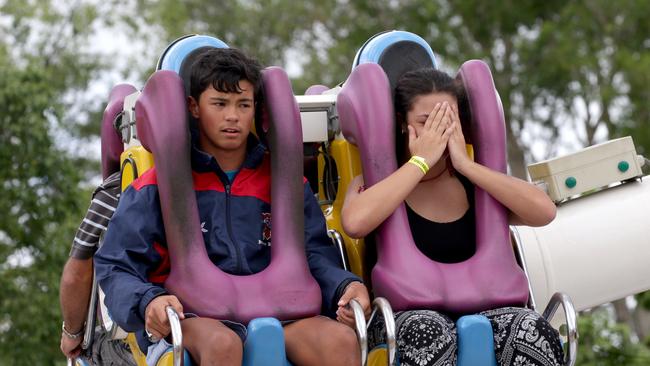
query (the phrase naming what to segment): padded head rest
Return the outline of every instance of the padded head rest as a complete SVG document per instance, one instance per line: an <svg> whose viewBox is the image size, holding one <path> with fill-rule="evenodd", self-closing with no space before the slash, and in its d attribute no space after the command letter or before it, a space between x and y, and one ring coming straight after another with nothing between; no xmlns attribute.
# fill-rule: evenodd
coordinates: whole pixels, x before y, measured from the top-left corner
<svg viewBox="0 0 650 366"><path fill-rule="evenodd" d="M180 74L182 66L189 54L198 49L206 47L219 48L228 48L229 46L224 42L214 37L202 35L191 34L179 38L172 42L163 52L158 60L156 70L170 70Z"/></svg>
<svg viewBox="0 0 650 366"><path fill-rule="evenodd" d="M330 89L330 88L324 85L317 84L319 85L313 85L308 88L305 92L305 95L319 95L326 91Z"/></svg>
<svg viewBox="0 0 650 366"><path fill-rule="evenodd" d="M368 40L358 51L353 62L353 69L359 65L366 63L377 63L383 68L387 75L390 85L390 90L394 91L397 81L406 72L426 67L438 68L433 51L426 41L416 34L404 31L386 31L375 35Z"/></svg>
<svg viewBox="0 0 650 366"><path fill-rule="evenodd" d="M191 34L179 38L174 41L164 50L159 59L157 65L157 70L167 70L176 72L180 77L183 82L185 99L190 95L190 76L192 66L197 59L203 52L213 48L230 48L227 44L220 40L214 37L202 35ZM187 117L190 124L191 130L195 130L197 122L195 118L186 110Z"/></svg>
<svg viewBox="0 0 650 366"><path fill-rule="evenodd" d="M186 97L190 94L190 75L191 67L194 62L203 51L213 48L230 48L227 44L220 40L214 37L202 35L186 35L172 42L162 53L157 64L157 70L168 70L176 72L183 80Z"/></svg>
<svg viewBox="0 0 650 366"><path fill-rule="evenodd" d="M123 110L124 98L128 95L133 93L138 90L134 86L127 84L119 84L113 87L109 96L109 101L104 111L102 120L101 133L102 175L104 179L113 173L120 170L120 156L124 149L124 145L121 138L114 125L115 120Z"/></svg>

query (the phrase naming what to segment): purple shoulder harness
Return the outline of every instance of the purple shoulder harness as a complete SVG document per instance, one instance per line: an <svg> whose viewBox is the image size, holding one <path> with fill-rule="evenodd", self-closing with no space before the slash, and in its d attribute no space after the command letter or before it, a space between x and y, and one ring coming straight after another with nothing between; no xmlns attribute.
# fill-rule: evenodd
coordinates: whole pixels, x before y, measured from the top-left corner
<svg viewBox="0 0 650 366"><path fill-rule="evenodd" d="M104 111L102 120L101 131L102 176L104 180L113 173L120 170L120 156L124 149L124 146L120 136L113 125L116 118L123 110L124 98L128 95L133 93L137 90L134 86L127 84L119 84L113 87L109 96L109 101Z"/></svg>
<svg viewBox="0 0 650 366"><path fill-rule="evenodd" d="M318 315L321 309L321 294L319 286L310 274L305 255L303 225L304 220L303 205L304 188L302 177L302 132L298 109L287 74L281 68L273 67L263 70L263 80L269 120L267 125L270 145L272 174L271 183L272 214L274 221L270 263L266 269L253 275L241 276L226 274L211 262L207 254L200 228L197 203L193 189L190 161L190 142L183 82L174 71L156 71L147 82L136 104L137 133L145 148L154 154L159 193L167 243L170 251L171 271L165 285L169 292L179 297L186 310L202 316L248 323L252 318L272 316L284 321Z"/></svg>
<svg viewBox="0 0 650 366"><path fill-rule="evenodd" d="M480 188L475 188L476 252L470 259L459 263L449 264L435 262L420 252L414 244L403 203L376 231L378 259L372 271L372 279L375 295L386 297L395 310L420 309L433 309L455 313L472 313L501 306L526 304L528 294L528 287L525 275L517 264L509 239L507 209ZM388 79L380 66L371 62L355 67L338 96L337 105L344 137L359 147L365 184L369 186L387 177L397 168L394 139L394 115ZM482 61L472 60L462 64L459 74L467 91L473 116L472 137L477 162L497 171L506 173L505 146L505 127L502 107L496 92L489 68Z"/></svg>

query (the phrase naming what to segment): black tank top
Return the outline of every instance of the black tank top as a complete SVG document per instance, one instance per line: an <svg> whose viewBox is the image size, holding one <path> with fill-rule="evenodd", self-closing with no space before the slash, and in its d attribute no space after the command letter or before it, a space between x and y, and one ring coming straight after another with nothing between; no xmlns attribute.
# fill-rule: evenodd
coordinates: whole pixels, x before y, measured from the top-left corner
<svg viewBox="0 0 650 366"><path fill-rule="evenodd" d="M416 213L406 204L408 219L412 235L418 249L429 258L435 261L445 263L454 263L463 261L471 257L475 251L475 226L474 203L474 185L465 177L456 173L465 190L469 204L469 208L461 218L453 222L443 223L434 222L422 217Z"/></svg>

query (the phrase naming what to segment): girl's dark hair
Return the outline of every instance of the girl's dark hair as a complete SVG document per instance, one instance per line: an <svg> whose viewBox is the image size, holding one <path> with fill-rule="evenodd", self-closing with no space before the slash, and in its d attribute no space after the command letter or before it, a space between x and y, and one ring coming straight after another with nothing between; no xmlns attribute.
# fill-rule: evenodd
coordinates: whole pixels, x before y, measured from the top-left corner
<svg viewBox="0 0 650 366"><path fill-rule="evenodd" d="M239 80L247 80L254 86L254 99L256 106L259 106L263 99L261 73L261 65L254 59L247 56L240 50L233 48L210 48L199 55L191 67L190 80L190 95L198 102L201 94L211 85L218 91L226 93L241 93L242 91L239 86ZM261 108L256 108L256 112Z"/></svg>
<svg viewBox="0 0 650 366"><path fill-rule="evenodd" d="M471 119L468 102L464 88L460 80L452 78L444 72L431 68L423 68L410 71L401 76L396 85L395 92L394 105L396 116L396 150L398 161L402 162L405 160L408 146L408 134L401 133L406 127L406 117L413 104L416 97L423 95L434 93L448 93L456 98L459 110L459 116L466 141L469 141L470 123Z"/></svg>

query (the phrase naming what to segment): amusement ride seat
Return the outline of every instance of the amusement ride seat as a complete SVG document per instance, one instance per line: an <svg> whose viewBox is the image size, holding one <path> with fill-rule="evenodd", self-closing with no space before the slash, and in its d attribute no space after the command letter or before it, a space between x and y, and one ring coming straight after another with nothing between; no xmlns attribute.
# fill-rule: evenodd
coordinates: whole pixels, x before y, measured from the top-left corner
<svg viewBox="0 0 650 366"><path fill-rule="evenodd" d="M373 294L387 298L395 310L432 309L458 314L468 314L504 306L525 306L528 298L529 288L525 273L518 264L510 241L506 208L480 188L475 187L476 251L472 257L459 263L438 263L423 255L414 244L403 203L376 229L377 261L372 271ZM404 72L420 67L436 65L418 64L411 55L427 55L428 44L419 42L420 38L408 32L393 31L380 34L370 39L357 54L352 72L338 94L337 109L345 139L356 145L360 152L365 184L371 186L391 174L397 167L395 152L395 127L392 97L395 83ZM458 74L466 90L472 117L470 140L473 144L474 157L477 162L496 171L506 173L505 126L502 106L487 65L481 61L471 60L462 65ZM459 347L458 352L459 365L495 365L491 325L486 317L472 315L458 320ZM549 313L554 313L558 305L557 300ZM568 323L576 320L567 313Z"/></svg>
<svg viewBox="0 0 650 366"><path fill-rule="evenodd" d="M372 272L373 287L376 294L387 297L396 310L433 308L454 313L471 313L507 305L525 305L528 294L528 287L524 271L518 266L510 244L506 208L480 188L475 188L476 234L476 253L464 262L447 264L435 262L420 252L413 241L403 203L377 230L378 260ZM337 105L343 132L347 139L358 146L362 160L364 180L369 187L391 174L396 168L393 105L386 73L378 64L364 63L355 68L338 95ZM506 173L505 144L505 128L502 111L487 65L479 61L468 61L461 68L459 74L466 88L473 118L471 140L474 144L475 159L479 163L499 172ZM430 281L431 275L441 281Z"/></svg>
<svg viewBox="0 0 650 366"><path fill-rule="evenodd" d="M273 66L262 71L262 77L266 103L262 119L256 121L256 128L261 139L267 141L271 152L271 186L272 214L280 224L275 224L271 250L271 262L263 271L247 276L237 276L224 273L209 260L201 233L190 165L190 142L186 101L189 90L189 68L200 52L210 47L228 47L214 37L198 36L182 37L167 48L158 63L158 70L149 79L141 93L131 95L124 111L131 114L123 134L130 136L134 134L133 123L144 151L140 160L152 160L147 151L152 152L155 159L156 173L166 237L171 260L171 271L164 284L169 292L178 296L186 309L201 316L239 321L250 326L244 350L244 365L284 365L288 363L285 354L282 328L278 320L294 320L319 314L321 309L320 288L309 272L303 241L303 184L301 159L286 159L287 156L299 156L302 152L302 134L297 106L288 77L282 69ZM181 363L180 330L177 317L172 311L168 311L172 328L174 344L173 361L176 366ZM128 168L132 177L138 177L138 162L132 154L124 158L123 167ZM353 306L357 315L364 313L356 302ZM251 295L256 296L256 301L247 301ZM231 294L227 298L218 294ZM259 318L273 316L277 318Z"/></svg>

